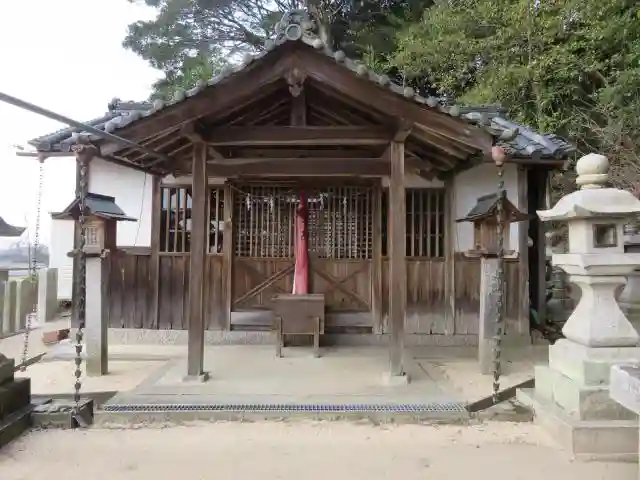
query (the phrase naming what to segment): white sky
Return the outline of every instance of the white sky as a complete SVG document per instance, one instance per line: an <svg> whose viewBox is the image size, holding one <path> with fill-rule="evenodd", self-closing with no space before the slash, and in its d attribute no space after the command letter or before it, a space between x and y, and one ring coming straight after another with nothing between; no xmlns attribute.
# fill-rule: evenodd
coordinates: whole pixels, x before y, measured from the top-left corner
<svg viewBox="0 0 640 480"><path fill-rule="evenodd" d="M0 91L79 121L87 121L105 113L110 100L115 97L125 100L141 101L148 97L151 84L161 75L132 52L124 50L121 45L128 24L134 21L153 18L154 10L130 4L127 0L21 0L1 2L0 16ZM65 127L65 125L0 102L0 216L13 225L34 227L38 178L38 165L35 159L15 156L14 144L26 145L27 140ZM74 198L75 168L73 158L50 158L45 163L45 184L42 205L41 243L48 242L50 223L48 212L60 210Z"/></svg>

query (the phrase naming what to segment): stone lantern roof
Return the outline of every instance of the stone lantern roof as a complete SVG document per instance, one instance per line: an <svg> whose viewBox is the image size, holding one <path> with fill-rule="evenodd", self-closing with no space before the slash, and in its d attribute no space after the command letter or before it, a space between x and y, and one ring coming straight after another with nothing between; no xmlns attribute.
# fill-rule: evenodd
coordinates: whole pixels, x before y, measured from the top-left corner
<svg viewBox="0 0 640 480"><path fill-rule="evenodd" d="M542 221L567 220L581 219L597 217L607 217L611 218L632 217L640 213L640 201L630 192L614 188L607 188L609 177L609 162L605 156L591 153L579 159L576 166L577 177L576 182L580 189L560 199L552 209L536 212Z"/></svg>

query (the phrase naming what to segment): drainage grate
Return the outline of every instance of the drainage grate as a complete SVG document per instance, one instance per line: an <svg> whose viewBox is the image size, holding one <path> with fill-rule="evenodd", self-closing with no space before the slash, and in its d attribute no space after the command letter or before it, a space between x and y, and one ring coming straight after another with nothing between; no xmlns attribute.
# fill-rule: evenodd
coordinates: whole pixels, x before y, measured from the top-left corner
<svg viewBox="0 0 640 480"><path fill-rule="evenodd" d="M231 412L252 412L261 413L265 412L286 413L302 412L307 413L317 412L322 413L372 413L376 412L387 413L466 413L465 405L458 403L433 403L429 404L119 404L103 405L102 410L106 412Z"/></svg>

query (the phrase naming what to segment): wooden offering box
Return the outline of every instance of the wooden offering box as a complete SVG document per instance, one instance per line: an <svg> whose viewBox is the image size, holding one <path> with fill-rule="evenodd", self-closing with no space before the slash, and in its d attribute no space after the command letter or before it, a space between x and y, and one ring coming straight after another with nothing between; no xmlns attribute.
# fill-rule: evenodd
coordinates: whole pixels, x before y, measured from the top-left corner
<svg viewBox="0 0 640 480"><path fill-rule="evenodd" d="M324 333L325 305L325 299L323 294L277 294L272 300L274 308L275 318L276 342L276 353L278 357L282 357L283 335L314 335L314 356L319 357L319 336Z"/></svg>

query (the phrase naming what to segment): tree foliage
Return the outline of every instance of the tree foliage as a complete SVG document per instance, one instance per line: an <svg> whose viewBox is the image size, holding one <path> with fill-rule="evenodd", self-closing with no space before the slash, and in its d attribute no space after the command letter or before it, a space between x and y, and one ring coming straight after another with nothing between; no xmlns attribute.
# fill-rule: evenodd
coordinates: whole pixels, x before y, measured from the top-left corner
<svg viewBox="0 0 640 480"><path fill-rule="evenodd" d="M404 71L411 77L428 80L441 94L469 104L499 103L506 107L511 117L542 131L556 132L574 140L582 153L597 150L610 156L618 183L636 182L639 167L640 125L640 11L637 2L629 0L439 0L416 22L407 24L397 32L397 50L387 57L388 64Z"/></svg>

